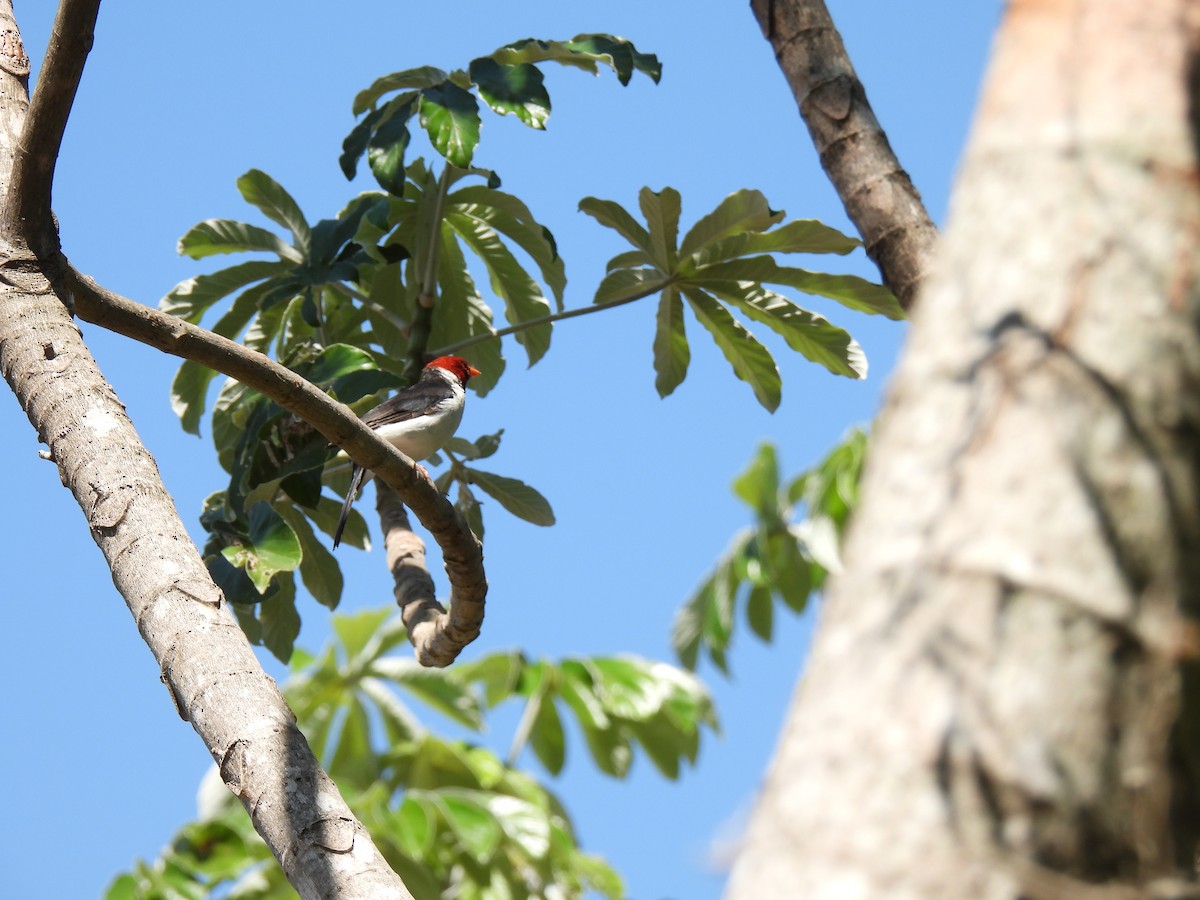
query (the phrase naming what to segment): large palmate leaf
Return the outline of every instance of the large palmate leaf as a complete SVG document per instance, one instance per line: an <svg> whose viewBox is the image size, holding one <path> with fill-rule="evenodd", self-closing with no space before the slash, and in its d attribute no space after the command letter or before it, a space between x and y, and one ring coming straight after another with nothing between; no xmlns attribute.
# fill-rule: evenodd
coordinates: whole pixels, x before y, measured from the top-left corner
<svg viewBox="0 0 1200 900"><path fill-rule="evenodd" d="M727 671L727 652L735 634L737 606L744 603L746 622L758 637L769 642L772 635L775 597L796 613L804 610L812 591L819 589L828 573L840 569L840 539L856 501L867 441L865 432L856 428L818 464L784 485L781 481L774 446L763 444L744 472L733 481L734 494L752 510L754 525L737 533L711 573L677 613L672 634L672 646L685 667L695 669L702 649L722 671Z"/></svg>
<svg viewBox="0 0 1200 900"><path fill-rule="evenodd" d="M660 294L653 357L658 393L666 397L684 381L691 357L683 316L684 302L719 347L736 375L750 386L759 402L772 412L780 403L781 383L778 369L769 351L729 311L733 310L779 334L789 347L836 374L864 379L868 367L861 347L847 332L762 285L779 284L833 299L859 311L900 318L903 314L895 298L885 288L850 275L830 275L779 265L770 253L844 254L859 246L859 242L821 223L809 220L783 223L784 212L772 209L759 191L743 190L730 195L711 212L698 220L679 241L680 195L670 187L656 192L644 187L638 197L644 224L617 202L590 197L579 202L580 209L621 236L636 248L613 256L594 297L595 305L614 305Z"/></svg>

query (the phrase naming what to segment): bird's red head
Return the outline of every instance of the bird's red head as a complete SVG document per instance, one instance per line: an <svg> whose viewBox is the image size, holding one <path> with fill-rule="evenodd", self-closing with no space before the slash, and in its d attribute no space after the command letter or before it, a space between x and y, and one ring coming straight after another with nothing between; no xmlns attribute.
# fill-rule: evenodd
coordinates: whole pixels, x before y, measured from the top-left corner
<svg viewBox="0 0 1200 900"><path fill-rule="evenodd" d="M480 371L470 365L466 359L456 356L441 356L427 363L425 369L441 368L456 376L465 387L471 377L482 375Z"/></svg>

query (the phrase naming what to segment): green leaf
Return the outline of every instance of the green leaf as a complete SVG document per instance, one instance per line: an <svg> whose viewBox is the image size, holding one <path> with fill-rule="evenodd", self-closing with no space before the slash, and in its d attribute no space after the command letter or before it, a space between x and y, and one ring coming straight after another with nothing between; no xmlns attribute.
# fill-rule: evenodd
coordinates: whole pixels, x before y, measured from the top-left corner
<svg viewBox="0 0 1200 900"><path fill-rule="evenodd" d="M252 260L208 274L196 276L182 282L159 301L159 308L164 312L181 318L198 325L209 306L248 284L288 272L289 268L284 262L264 260Z"/></svg>
<svg viewBox="0 0 1200 900"><path fill-rule="evenodd" d="M666 397L674 391L686 376L690 361L690 351L685 331L683 312L683 303L677 288L669 284L663 291L658 307L654 347L654 365L656 373L656 388L660 397Z"/></svg>
<svg viewBox="0 0 1200 900"><path fill-rule="evenodd" d="M553 676L551 667L547 664L538 664L543 666L539 674L539 683L530 696L527 708L522 719L522 725L529 719L528 741L538 759L552 775L560 774L565 763L565 736L560 718L554 703L552 686Z"/></svg>
<svg viewBox="0 0 1200 900"><path fill-rule="evenodd" d="M191 360L185 360L177 372L171 384L171 403L173 411L180 417L181 425L185 432L200 436L200 421L205 410L208 388L217 372Z"/></svg>
<svg viewBox="0 0 1200 900"><path fill-rule="evenodd" d="M550 851L550 821L547 813L529 801L504 794L492 794L487 803L489 809L499 822L507 837L520 848L521 852L533 860L542 860Z"/></svg>
<svg viewBox="0 0 1200 900"><path fill-rule="evenodd" d="M526 205L515 196L481 185L471 185L453 192L448 199L447 211L457 213L483 222L519 246L538 265L545 283L553 292L561 310L566 278L563 260L559 257L552 233L535 219Z"/></svg>
<svg viewBox="0 0 1200 900"><path fill-rule="evenodd" d="M448 212L444 220L483 261L488 271L493 291L504 301L506 317L512 326L549 315L550 307L539 286L505 246L496 231L481 221L453 212ZM515 337L526 351L531 365L537 362L549 347L552 327L550 323L517 331Z"/></svg>
<svg viewBox="0 0 1200 900"><path fill-rule="evenodd" d="M778 406L781 398L781 381L778 370L769 352L713 298L701 290L685 287L683 292L698 320L710 333L732 367L735 375L750 385L761 405L772 413Z"/></svg>
<svg viewBox="0 0 1200 900"><path fill-rule="evenodd" d="M664 272L674 272L678 260L676 256L681 200L679 193L674 188L666 187L660 192L655 192L644 186L639 193L640 208L648 224L648 232L654 249L653 260L655 265Z"/></svg>
<svg viewBox="0 0 1200 900"><path fill-rule="evenodd" d="M494 333L492 312L479 293L467 269L465 256L451 228L442 228L442 243L438 272L441 297L434 309L433 323L429 341L429 347L445 347L466 339ZM469 353L472 362L483 374L472 379L471 387L481 397L487 394L502 375L505 365L500 337L471 346Z"/></svg>
<svg viewBox="0 0 1200 900"><path fill-rule="evenodd" d="M751 255L775 252L790 253L833 253L844 255L861 246L861 242L817 220L796 220L766 232L742 232L709 244L704 249L693 254L692 259L695 265L702 266L729 259Z"/></svg>
<svg viewBox="0 0 1200 900"><path fill-rule="evenodd" d="M640 250L632 250L617 255L611 258L606 265L606 273L617 269L628 268L647 267L654 264L648 254Z"/></svg>
<svg viewBox="0 0 1200 900"><path fill-rule="evenodd" d="M671 285L671 279L652 267L638 269L616 269L608 273L602 280L592 302L597 305L628 302L645 297L666 289Z"/></svg>
<svg viewBox="0 0 1200 900"><path fill-rule="evenodd" d="M248 544L230 546L223 549L222 554L229 562L244 569L260 593L265 593L276 573L294 570L299 565L302 553L299 541L294 531L266 502L259 502L250 508L248 518Z"/></svg>
<svg viewBox="0 0 1200 900"><path fill-rule="evenodd" d="M525 666L525 659L518 651L493 653L469 662L456 664L452 670L454 676L464 683L477 682L483 686L485 700L488 706L494 706L513 695Z"/></svg>
<svg viewBox="0 0 1200 900"><path fill-rule="evenodd" d="M672 625L670 640L672 648L682 665L689 670L694 670L698 662L699 651L704 633L704 624L708 607L712 600L714 581L711 575L683 606L679 607Z"/></svg>
<svg viewBox="0 0 1200 900"><path fill-rule="evenodd" d="M783 218L784 212L772 210L763 194L756 190L744 190L729 195L710 213L697 221L684 237L679 249L679 257L687 257L709 246L739 233L765 231Z"/></svg>
<svg viewBox="0 0 1200 900"><path fill-rule="evenodd" d="M530 127L542 130L551 110L550 98L544 86L542 72L532 64L503 65L488 57L482 57L472 61L469 66L470 79L478 86L480 95L492 110L500 114L511 114Z"/></svg>
<svg viewBox="0 0 1200 900"><path fill-rule="evenodd" d="M261 625L261 636L263 644L277 659L286 664L290 658L295 640L299 633L302 622L295 606L295 588L291 576L279 579L280 589L275 595L267 598L258 607L258 619Z"/></svg>
<svg viewBox="0 0 1200 900"><path fill-rule="evenodd" d="M370 609L355 613L339 614L332 617L332 624L338 639L341 643L345 658L348 663L361 664L360 657L371 640L379 631L393 611L384 607L384 609Z"/></svg>
<svg viewBox="0 0 1200 900"><path fill-rule="evenodd" d="M759 445L757 453L745 471L733 481L733 492L757 513L758 517L773 522L780 520L779 505L779 471L775 448L772 444L764 442Z"/></svg>
<svg viewBox="0 0 1200 900"><path fill-rule="evenodd" d="M371 136L367 144L367 157L372 173L380 185L390 194L398 197L404 194L406 175L404 160L407 147L411 140L411 133L408 127L408 120L417 110L418 96L414 94L390 103L387 108L390 112Z"/></svg>
<svg viewBox="0 0 1200 900"><path fill-rule="evenodd" d="M773 614L774 606L771 595L770 590L761 586L754 586L749 593L746 608L746 617L751 630L762 640L769 643L772 639L773 629Z"/></svg>
<svg viewBox="0 0 1200 900"><path fill-rule="evenodd" d="M696 269L694 274L707 282L722 281L732 282L747 281L786 285L808 293L830 298L849 308L870 314L881 314L892 320L904 319L905 315L896 298L884 287L856 276L816 273L794 267L781 266L768 256L756 256L722 262Z"/></svg>
<svg viewBox="0 0 1200 900"><path fill-rule="evenodd" d="M304 258L308 259L311 248L311 231L308 223L296 201L280 184L263 171L252 168L237 180L237 187L245 200L256 207L271 220L290 231L294 238L294 244Z"/></svg>
<svg viewBox="0 0 1200 900"><path fill-rule="evenodd" d="M443 790L434 795L435 801L447 824L458 839L460 846L481 865L486 865L494 856L499 846L502 834L499 824L484 804L477 799L475 792L456 790Z"/></svg>
<svg viewBox="0 0 1200 900"><path fill-rule="evenodd" d="M594 688L592 678L585 666L580 662L567 660L560 667L559 693L575 714L595 763L601 771L614 777L623 778L627 775L632 759L632 753L628 742L619 729L613 727Z"/></svg>
<svg viewBox="0 0 1200 900"><path fill-rule="evenodd" d="M278 503L273 507L297 535L302 553L299 569L304 586L317 601L331 610L338 606L343 592L344 582L340 567L333 555L322 542L318 541L306 516L290 504Z"/></svg>
<svg viewBox="0 0 1200 900"><path fill-rule="evenodd" d="M372 750L370 738L371 727L368 712L357 697L351 697L343 705L346 711L337 740L337 746L329 766L329 773L343 784L347 782L365 787L378 779L381 767L381 760Z"/></svg>
<svg viewBox="0 0 1200 900"><path fill-rule="evenodd" d="M474 693L448 670L422 667L413 660L390 656L374 659L368 669L368 674L390 681L403 687L428 705L463 725L478 731L483 725L481 711Z"/></svg>
<svg viewBox="0 0 1200 900"><path fill-rule="evenodd" d="M472 94L449 81L426 88L421 93L420 122L427 132L434 147L450 164L463 168L470 166L475 148L479 141L480 121L477 101Z"/></svg>
<svg viewBox="0 0 1200 900"><path fill-rule="evenodd" d="M818 315L796 306L784 296L749 282L727 283L706 281L704 285L721 299L735 306L752 319L766 325L785 339L789 347L835 374L861 379L867 376L868 364L861 347L847 332Z"/></svg>
<svg viewBox="0 0 1200 900"><path fill-rule="evenodd" d="M371 86L357 94L354 100L352 110L354 115L358 116L371 107L385 94L400 90L429 88L446 81L449 76L445 71L431 66L424 66L390 74L377 79Z"/></svg>
<svg viewBox="0 0 1200 900"><path fill-rule="evenodd" d="M352 180L356 175L359 161L366 150L371 137L378 125L389 112L386 106L373 111L356 124L343 141L342 152L339 157L339 166L347 180Z"/></svg>
<svg viewBox="0 0 1200 900"><path fill-rule="evenodd" d="M601 224L616 231L651 259L655 259L655 242L651 240L649 232L621 206L615 202L592 197L585 197L578 203L578 208L595 219Z"/></svg>
<svg viewBox="0 0 1200 900"><path fill-rule="evenodd" d="M319 385L326 385L335 380L351 373L363 371L372 371L376 369L374 358L367 352L358 347L342 343L335 343L324 348L314 362L309 366L305 366L301 372L309 381Z"/></svg>
<svg viewBox="0 0 1200 900"><path fill-rule="evenodd" d="M298 264L304 262L301 254L272 232L243 222L224 219L209 219L194 226L178 241L178 253L197 259L213 255L240 252L266 251L277 254L281 259Z"/></svg>
<svg viewBox="0 0 1200 900"><path fill-rule="evenodd" d="M328 497L322 497L316 508L307 510L308 517L329 537L333 537L340 514L342 502ZM341 542L365 550L370 548L368 531L365 520L357 510L352 509Z"/></svg>
<svg viewBox="0 0 1200 900"><path fill-rule="evenodd" d="M556 41L524 39L505 46L490 54L496 61L505 64L533 63L551 61L596 73L598 61L613 69L623 85L628 83L634 70L641 71L657 83L661 77L661 66L656 56L638 52L632 42L604 34L581 34L569 41Z"/></svg>
<svg viewBox="0 0 1200 900"><path fill-rule="evenodd" d="M554 514L548 501L536 490L523 482L513 478L498 475L472 468L467 469L469 483L477 486L500 503L508 511L519 518L540 526L552 526L555 522Z"/></svg>

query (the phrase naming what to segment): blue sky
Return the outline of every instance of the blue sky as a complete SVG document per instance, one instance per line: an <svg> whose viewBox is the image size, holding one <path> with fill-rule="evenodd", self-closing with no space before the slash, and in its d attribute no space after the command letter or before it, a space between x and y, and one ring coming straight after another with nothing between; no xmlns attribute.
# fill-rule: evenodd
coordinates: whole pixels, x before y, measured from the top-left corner
<svg viewBox="0 0 1200 900"><path fill-rule="evenodd" d="M546 80L555 107L545 134L488 115L476 163L494 169L553 231L568 269L567 306L586 306L619 240L575 209L588 194L634 206L641 186L680 189L687 224L737 188L757 188L793 218L818 218L852 232L820 167L786 84L745 2L634 0L435 4L377 0L344 3L211 0L201 5L132 0L105 5L58 168L54 204L70 260L109 288L149 304L204 267L175 254L177 237L202 218L229 217L264 223L240 200L233 181L250 167L263 168L290 189L312 220L333 215L369 182L346 183L336 164L355 93L381 74L425 63L451 69L514 39L602 31L626 36L664 62L662 84L551 69ZM654 392L651 353L653 308L645 302L558 325L547 359L526 371L513 345L506 376L489 397L471 399L460 434L470 438L504 427L504 443L491 469L536 485L553 503L559 524L544 530L489 509L486 554L491 591L483 634L465 656L518 646L532 656L632 653L668 660L671 618L748 517L728 488L762 439L777 442L785 472L793 473L820 457L850 425L872 417L903 339L903 327L800 298L857 336L872 363L866 383L836 378L766 339L784 375L784 401L774 416L763 412L711 343L693 332L693 369L674 396L661 401ZM78 510L15 402L0 400L0 465L9 477L8 512L0 523L6 554L7 651L0 657L1 766L9 773L9 814L0 827L0 859L7 897L92 897L137 857L151 857L194 812L196 785L210 762L205 748L175 712ZM731 656L733 680L702 668L719 708L724 735L704 740L698 766L669 784L641 757L627 780L616 783L593 770L577 734L569 735L567 772L550 784L565 800L587 849L607 855L637 900L702 900L720 895L719 851L751 804L806 654L812 619L783 614L771 647L742 632ZM940 223L969 122L1000 3L918 0L910 3L830 3L869 96L900 158ZM167 401L177 360L84 324L84 335L127 408L195 537L201 499L225 483L208 440L184 435ZM381 557L345 548L345 610L379 607L392 597ZM18 18L36 73L48 36L52 3L18 3ZM327 613L306 597L301 644L316 649L329 633ZM862 253L828 261L829 269L877 277ZM516 719L505 712L483 740L503 752Z"/></svg>

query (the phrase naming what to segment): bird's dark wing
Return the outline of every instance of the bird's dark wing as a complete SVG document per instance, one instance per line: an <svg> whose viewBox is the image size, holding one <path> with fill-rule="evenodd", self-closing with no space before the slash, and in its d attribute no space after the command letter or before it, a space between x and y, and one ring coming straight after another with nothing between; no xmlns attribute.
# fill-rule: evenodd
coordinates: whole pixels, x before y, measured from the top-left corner
<svg viewBox="0 0 1200 900"><path fill-rule="evenodd" d="M418 383L374 407L362 417L365 424L375 430L385 425L398 423L434 413L440 404L447 400L447 388L441 384L424 384Z"/></svg>

